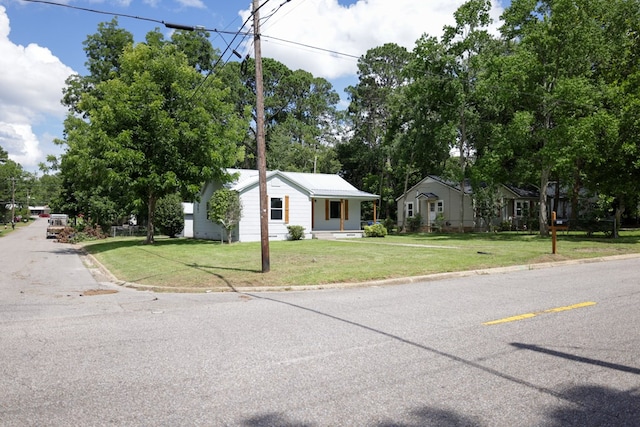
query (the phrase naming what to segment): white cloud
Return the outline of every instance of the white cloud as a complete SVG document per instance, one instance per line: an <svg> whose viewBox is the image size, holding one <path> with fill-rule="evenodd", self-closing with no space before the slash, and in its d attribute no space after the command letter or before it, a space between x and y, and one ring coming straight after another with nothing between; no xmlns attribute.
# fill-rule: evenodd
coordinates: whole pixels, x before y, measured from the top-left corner
<svg viewBox="0 0 640 427"><path fill-rule="evenodd" d="M339 5L338 0L297 0L284 4L271 18L266 19L274 9L266 7L259 11L264 22L261 30L263 34L262 45L263 56L277 59L292 69L304 69L317 76L331 79L357 74L357 59L342 56L294 45L269 38L269 36L359 57L372 48L388 43L395 43L412 51L416 41L425 33L434 36L441 36L443 26L454 24L453 13L465 0L360 0L348 6ZM497 20L502 10L496 1L491 15ZM240 13L244 21L249 15L249 9Z"/></svg>
<svg viewBox="0 0 640 427"><path fill-rule="evenodd" d="M35 125L53 117L62 121L66 110L60 103L66 78L75 72L65 65L46 48L33 44L26 46L16 45L9 40L10 28L9 19L4 6L0 6L0 77L0 142L13 160L19 162L26 170L35 167L44 157L40 144L32 129Z"/></svg>
<svg viewBox="0 0 640 427"><path fill-rule="evenodd" d="M201 9L205 9L206 7L204 3L200 0L178 0L178 2L181 6L186 7L191 7Z"/></svg>
<svg viewBox="0 0 640 427"><path fill-rule="evenodd" d="M9 153L9 157L14 161L20 164L25 168L28 166L32 167L43 161L45 156L39 147L39 142L30 125L13 123L0 122L0 145Z"/></svg>

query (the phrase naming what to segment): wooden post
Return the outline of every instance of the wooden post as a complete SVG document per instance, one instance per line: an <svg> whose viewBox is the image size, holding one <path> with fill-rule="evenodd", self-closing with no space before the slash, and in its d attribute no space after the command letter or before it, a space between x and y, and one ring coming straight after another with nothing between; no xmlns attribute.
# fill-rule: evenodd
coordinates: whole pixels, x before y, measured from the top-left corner
<svg viewBox="0 0 640 427"><path fill-rule="evenodd" d="M253 0L253 19L255 62L256 116L256 132L257 158L259 181L260 215L261 244L262 266L262 273L270 272L269 236L268 231L268 210L269 208L267 196L266 171L266 154L264 120L264 99L263 76L260 35L259 0Z"/></svg>
<svg viewBox="0 0 640 427"><path fill-rule="evenodd" d="M552 211L551 217L551 221L552 241L552 254L556 254L557 242L556 218L556 212Z"/></svg>
<svg viewBox="0 0 640 427"><path fill-rule="evenodd" d="M375 224L377 220L377 200L374 200L373 203L373 223Z"/></svg>

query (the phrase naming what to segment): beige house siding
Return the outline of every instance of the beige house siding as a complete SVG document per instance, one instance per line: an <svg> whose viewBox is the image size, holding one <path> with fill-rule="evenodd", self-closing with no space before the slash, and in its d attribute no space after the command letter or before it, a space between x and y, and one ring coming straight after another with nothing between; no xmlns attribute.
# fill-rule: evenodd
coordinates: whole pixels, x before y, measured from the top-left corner
<svg viewBox="0 0 640 427"><path fill-rule="evenodd" d="M473 229L475 224L472 200L469 194L462 195L461 191L433 177L429 176L417 184L402 196L397 199L398 219L398 225L403 228L406 224L407 216L415 216L420 215L423 229L433 231L441 226L445 230L458 230L460 225L461 208L464 204L464 212L463 227L466 232Z"/></svg>

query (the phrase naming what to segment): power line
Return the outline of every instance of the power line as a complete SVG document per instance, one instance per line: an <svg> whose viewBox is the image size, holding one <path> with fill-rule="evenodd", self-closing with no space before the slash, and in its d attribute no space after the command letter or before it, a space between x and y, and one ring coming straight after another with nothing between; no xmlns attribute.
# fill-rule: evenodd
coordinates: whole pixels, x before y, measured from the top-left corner
<svg viewBox="0 0 640 427"><path fill-rule="evenodd" d="M298 42L296 42L272 36L264 35L264 33L261 37L276 40L282 42L307 48L324 52L333 54L334 55L347 57L351 58L360 59L360 56L344 53L333 50L310 45Z"/></svg>
<svg viewBox="0 0 640 427"><path fill-rule="evenodd" d="M94 13L113 16L123 17L161 24L168 28L189 31L202 31L223 34L233 35L234 37L230 43L225 42L227 48L221 56L223 56L230 50L230 46L234 43L238 36L243 36L243 39L253 34L251 31L242 31L252 17L255 11L245 20L240 29L236 31L222 30L196 25L186 25L168 22L163 20L121 13L111 12L59 3L47 0L21 0L26 2L39 3L57 6ZM311 45L262 34L262 37L294 45L305 47L309 49L326 52L335 55L359 59L359 56L353 55ZM277 11L292 0L286 0L277 7L266 19L272 17ZM266 0L258 9L264 7L270 0Z"/></svg>

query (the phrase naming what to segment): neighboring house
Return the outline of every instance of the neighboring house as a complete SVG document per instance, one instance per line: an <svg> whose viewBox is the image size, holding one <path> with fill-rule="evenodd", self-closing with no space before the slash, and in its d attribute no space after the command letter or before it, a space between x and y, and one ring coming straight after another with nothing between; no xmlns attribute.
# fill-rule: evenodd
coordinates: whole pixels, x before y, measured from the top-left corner
<svg viewBox="0 0 640 427"><path fill-rule="evenodd" d="M188 203L182 202L182 206L184 214L184 228L180 236L181 237L191 238L194 237L193 229L194 205L193 203Z"/></svg>
<svg viewBox="0 0 640 427"><path fill-rule="evenodd" d="M30 206L28 207L30 215L31 216L45 216L50 214L51 213L51 209L47 206Z"/></svg>
<svg viewBox="0 0 640 427"><path fill-rule="evenodd" d="M547 188L547 198L548 216L551 217L551 211L556 210L557 218L566 219L570 219L573 217L572 196L570 189L564 186L557 187L557 182L550 182ZM583 218L588 216L593 212L599 198L584 188L580 188L575 202L577 210L576 218Z"/></svg>
<svg viewBox="0 0 640 427"><path fill-rule="evenodd" d="M445 180L437 176L429 175L411 188L404 194L396 199L397 204L398 226L404 227L408 218L420 216L422 226L426 231L443 230L458 230L460 225L461 209L464 209L463 228L467 232L475 227L474 212L471 195L471 186L465 182L464 190L460 188L460 184Z"/></svg>
<svg viewBox="0 0 640 427"><path fill-rule="evenodd" d="M266 181L268 204L268 224L270 240L286 240L288 236L288 225L297 225L305 227L305 237L362 237L361 220L361 201L376 201L379 196L359 190L337 175L273 171L268 171ZM229 174L237 174L237 180L224 186L239 193L242 206L242 217L232 236L232 240L245 242L261 240L260 227L260 208L258 170L228 169ZM224 228L207 218L207 203L215 191L223 187L220 182L210 182L203 188L199 202L194 203L193 218L193 233L195 238L217 240L226 239Z"/></svg>
<svg viewBox="0 0 640 427"><path fill-rule="evenodd" d="M500 223L510 222L512 228L520 230L527 228L525 224L533 218L538 219L539 192L538 188L533 186L519 187L511 185L500 185L498 189L501 197L501 214Z"/></svg>
<svg viewBox="0 0 640 427"><path fill-rule="evenodd" d="M477 217L471 185L466 181L462 192L459 183L449 181L437 176L429 175L411 188L404 194L396 199L398 212L398 226L403 228L408 218L420 216L422 227L425 231L443 230L448 231L456 231L460 229L460 223L461 209L464 209L463 231L482 230L488 228L483 219ZM509 222L513 228L523 228L527 218L535 213L539 196L536 188L520 188L509 185L500 185L498 189L499 209L494 218L496 226L503 222Z"/></svg>

